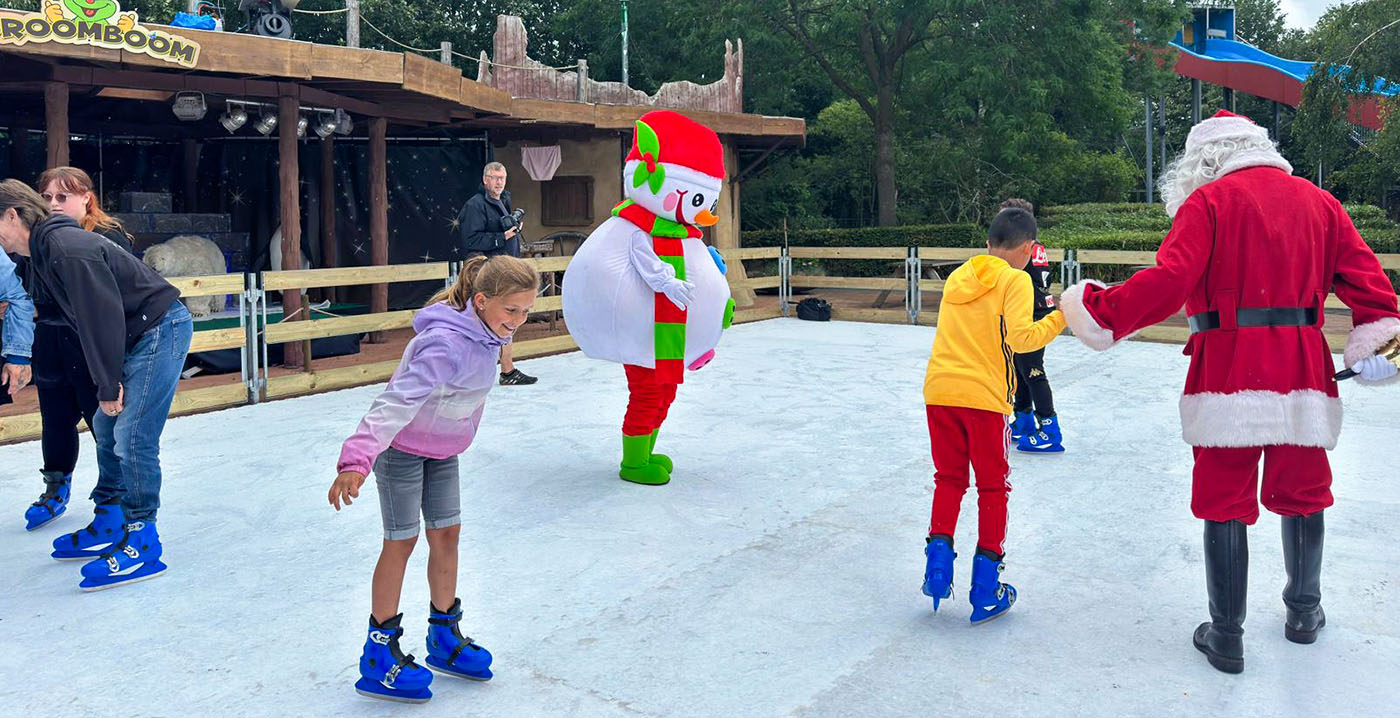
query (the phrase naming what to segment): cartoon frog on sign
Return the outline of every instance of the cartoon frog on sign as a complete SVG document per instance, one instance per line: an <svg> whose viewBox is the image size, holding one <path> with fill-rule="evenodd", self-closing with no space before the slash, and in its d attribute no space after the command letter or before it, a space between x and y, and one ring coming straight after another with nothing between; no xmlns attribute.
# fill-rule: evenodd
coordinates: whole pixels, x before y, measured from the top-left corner
<svg viewBox="0 0 1400 718"><path fill-rule="evenodd" d="M44 0L44 16L52 23L65 18L65 8L74 21L91 25L112 25L112 17L116 17L116 25L123 33L131 31L136 26L136 12L121 12L120 4L114 0Z"/></svg>

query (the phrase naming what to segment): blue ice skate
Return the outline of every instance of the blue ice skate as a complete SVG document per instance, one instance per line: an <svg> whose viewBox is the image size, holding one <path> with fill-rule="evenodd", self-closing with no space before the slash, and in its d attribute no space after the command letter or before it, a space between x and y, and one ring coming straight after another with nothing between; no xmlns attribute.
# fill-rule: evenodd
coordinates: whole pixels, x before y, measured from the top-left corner
<svg viewBox="0 0 1400 718"><path fill-rule="evenodd" d="M42 471L46 488L39 498L25 511L26 530L33 531L49 523L65 513L70 498L71 475L56 471Z"/></svg>
<svg viewBox="0 0 1400 718"><path fill-rule="evenodd" d="M941 600L951 597L953 576L953 561L956 556L950 542L941 536L928 540L925 551L927 559L925 577L922 589L923 594L932 598L934 611L937 611Z"/></svg>
<svg viewBox="0 0 1400 718"><path fill-rule="evenodd" d="M1063 453L1065 450L1062 444L1062 436L1057 417L1053 416L1039 420L1039 430L1027 434L1021 437L1017 447L1018 451L1035 454Z"/></svg>
<svg viewBox="0 0 1400 718"><path fill-rule="evenodd" d="M1015 412L1014 418L1010 425L1012 440L1021 440L1023 436L1033 433L1037 430L1036 420L1033 412Z"/></svg>
<svg viewBox="0 0 1400 718"><path fill-rule="evenodd" d="M449 611L443 612L430 605L429 628L426 641L429 654L426 661L430 669L445 674L477 681L488 681L494 676L489 669L492 659L491 653L460 632L459 624L462 617L461 602L458 597Z"/></svg>
<svg viewBox="0 0 1400 718"><path fill-rule="evenodd" d="M1004 562L991 557L979 549L974 558L973 577L969 598L973 608L970 619L973 624L979 624L998 617L1008 611L1015 602L1017 594L1013 586L999 582L999 577L1004 567Z"/></svg>
<svg viewBox="0 0 1400 718"><path fill-rule="evenodd" d="M127 524L125 536L99 558L82 566L83 581L78 585L83 591L94 591L107 589L153 578L165 572L168 567L160 560L162 549L154 521L139 521Z"/></svg>
<svg viewBox="0 0 1400 718"><path fill-rule="evenodd" d="M354 686L357 692L368 697L404 703L425 703L433 696L429 688L433 678L432 672L414 662L414 656L403 654L398 639L403 633L401 626L403 614L400 613L380 624L370 617L367 637L360 663L360 678Z"/></svg>
<svg viewBox="0 0 1400 718"><path fill-rule="evenodd" d="M94 510L94 518L88 526L72 533L61 536L53 541L52 558L62 561L82 560L87 561L98 558L122 538L125 532L125 515L120 503L98 504Z"/></svg>

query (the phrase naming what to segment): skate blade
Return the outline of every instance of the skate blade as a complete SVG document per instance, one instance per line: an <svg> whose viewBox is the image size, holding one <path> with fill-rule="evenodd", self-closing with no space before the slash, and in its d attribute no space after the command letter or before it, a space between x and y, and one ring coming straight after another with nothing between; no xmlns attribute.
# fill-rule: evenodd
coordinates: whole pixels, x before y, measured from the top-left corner
<svg viewBox="0 0 1400 718"><path fill-rule="evenodd" d="M385 701L409 704L420 704L428 702L432 696L430 690L426 688L416 691L391 693L389 689L379 683L362 677L355 685L356 692L363 696Z"/></svg>
<svg viewBox="0 0 1400 718"><path fill-rule="evenodd" d="M490 681L494 676L489 669L485 669L484 674L472 674L455 670L449 667L434 662L436 659L430 655L425 661L428 668L435 673L453 677L482 682Z"/></svg>
<svg viewBox="0 0 1400 718"><path fill-rule="evenodd" d="M137 572L117 577L115 581L108 582L104 579L85 578L78 586L84 591L91 592L109 589L150 579L163 574L169 567L158 560L144 565Z"/></svg>
<svg viewBox="0 0 1400 718"><path fill-rule="evenodd" d="M984 625L1004 616L1010 612L1010 606L1006 610L981 618L971 618L970 622L972 626Z"/></svg>
<svg viewBox="0 0 1400 718"><path fill-rule="evenodd" d="M27 531L32 532L50 524L65 514L67 512L59 512L59 513L37 524L30 526L26 526Z"/></svg>

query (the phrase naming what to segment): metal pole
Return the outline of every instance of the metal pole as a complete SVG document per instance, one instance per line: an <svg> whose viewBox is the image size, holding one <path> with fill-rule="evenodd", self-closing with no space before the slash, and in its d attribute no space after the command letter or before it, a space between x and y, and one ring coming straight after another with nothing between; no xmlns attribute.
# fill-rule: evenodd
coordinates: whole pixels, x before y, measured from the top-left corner
<svg viewBox="0 0 1400 718"><path fill-rule="evenodd" d="M1276 101L1272 101L1272 139L1277 142L1280 138L1279 136L1280 114L1280 102Z"/></svg>
<svg viewBox="0 0 1400 718"><path fill-rule="evenodd" d="M1149 94L1145 98L1145 140L1146 144L1145 159L1145 178L1146 203L1153 204L1154 188L1154 166L1152 101Z"/></svg>
<svg viewBox="0 0 1400 718"><path fill-rule="evenodd" d="M1165 106L1166 102L1165 94L1158 103L1158 124L1159 138L1158 145L1160 149L1160 162L1159 167L1165 168L1167 165L1167 144L1166 140L1167 118Z"/></svg>
<svg viewBox="0 0 1400 718"><path fill-rule="evenodd" d="M356 48L360 47L360 0L346 0L346 46Z"/></svg>
<svg viewBox="0 0 1400 718"><path fill-rule="evenodd" d="M1192 89L1192 127L1202 121L1202 82L1198 79L1192 79L1191 83Z"/></svg>
<svg viewBox="0 0 1400 718"><path fill-rule="evenodd" d="M621 44L622 66L622 84L629 87L628 46L628 17L627 10L628 0L621 0Z"/></svg>

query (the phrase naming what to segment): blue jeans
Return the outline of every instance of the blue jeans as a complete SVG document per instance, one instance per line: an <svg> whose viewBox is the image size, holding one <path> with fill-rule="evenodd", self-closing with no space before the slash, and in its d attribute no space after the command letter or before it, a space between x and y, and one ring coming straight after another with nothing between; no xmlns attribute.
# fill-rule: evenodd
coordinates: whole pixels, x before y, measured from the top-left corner
<svg viewBox="0 0 1400 718"><path fill-rule="evenodd" d="M192 317L181 302L175 301L159 323L145 331L124 358L121 382L124 390L123 411L114 417L98 411L92 429L97 442L98 482L90 497L97 504L121 501L128 521L154 521L159 504L161 473L159 461L159 444L192 339Z"/></svg>

